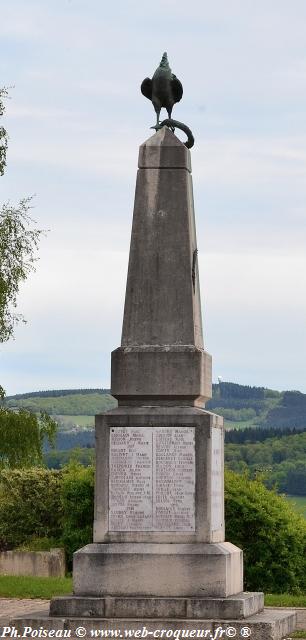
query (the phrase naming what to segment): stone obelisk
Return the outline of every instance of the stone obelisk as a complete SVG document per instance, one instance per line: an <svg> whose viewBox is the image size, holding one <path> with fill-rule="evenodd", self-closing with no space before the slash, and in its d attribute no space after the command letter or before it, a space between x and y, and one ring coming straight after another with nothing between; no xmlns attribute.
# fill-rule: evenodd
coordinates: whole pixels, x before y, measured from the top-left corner
<svg viewBox="0 0 306 640"><path fill-rule="evenodd" d="M191 170L190 152L167 127L163 127L140 147L121 346L112 353L112 393L118 400L118 408L96 418L96 479L94 543L74 555L74 594L87 595L163 598L163 610L173 606L173 598L213 596L223 598L241 592L243 588L242 551L224 540L223 474L223 419L202 409L204 402L211 397L211 357L204 351L203 341Z"/></svg>

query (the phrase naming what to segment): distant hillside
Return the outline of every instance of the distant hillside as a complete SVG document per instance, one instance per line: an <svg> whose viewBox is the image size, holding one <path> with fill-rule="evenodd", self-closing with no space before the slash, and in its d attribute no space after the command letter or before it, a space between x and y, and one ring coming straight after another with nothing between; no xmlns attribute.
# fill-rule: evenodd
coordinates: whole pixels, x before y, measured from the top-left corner
<svg viewBox="0 0 306 640"><path fill-rule="evenodd" d="M84 395L96 393L109 394L111 390L107 389L101 389L97 388L95 389L76 389L54 390L47 390L43 391L31 392L26 393L7 396L7 400L16 400L27 399L35 397L56 397L70 395L80 394Z"/></svg>
<svg viewBox="0 0 306 640"><path fill-rule="evenodd" d="M268 438L270 429L289 431L294 429L299 431L306 430L306 395L298 391L290 391L280 392L262 387L254 387L227 382L222 382L213 385L213 397L206 405L207 409L224 416L226 429L260 429L266 432ZM57 416L60 426L60 430L68 432L93 428L94 415L109 410L117 405L116 401L110 394L110 390L106 389L66 389L20 394L6 398L6 404L13 408L25 408L35 412L45 411L52 415ZM250 439L254 439L249 430Z"/></svg>
<svg viewBox="0 0 306 640"><path fill-rule="evenodd" d="M306 395L298 391L290 391L280 392L260 387L252 387L226 382L222 382L213 386L213 398L206 404L206 408L224 416L227 428L239 428L254 427L258 428L291 429L295 428L301 430L306 429Z"/></svg>
<svg viewBox="0 0 306 640"><path fill-rule="evenodd" d="M22 396L11 396L6 398L6 403L9 407L20 408L24 408L34 412L45 411L51 415L76 416L93 416L116 406L116 400L110 395L109 390L85 390L85 392L79 390L73 391L65 391L47 392L28 394L22 394Z"/></svg>

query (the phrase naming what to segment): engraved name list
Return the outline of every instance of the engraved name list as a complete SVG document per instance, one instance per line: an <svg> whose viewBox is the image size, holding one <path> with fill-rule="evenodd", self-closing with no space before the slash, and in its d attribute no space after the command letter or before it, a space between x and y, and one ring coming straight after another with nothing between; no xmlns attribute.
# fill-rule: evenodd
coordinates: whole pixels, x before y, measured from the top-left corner
<svg viewBox="0 0 306 640"><path fill-rule="evenodd" d="M195 531L195 441L194 428L180 427L126 427L110 429L109 491L109 531Z"/></svg>

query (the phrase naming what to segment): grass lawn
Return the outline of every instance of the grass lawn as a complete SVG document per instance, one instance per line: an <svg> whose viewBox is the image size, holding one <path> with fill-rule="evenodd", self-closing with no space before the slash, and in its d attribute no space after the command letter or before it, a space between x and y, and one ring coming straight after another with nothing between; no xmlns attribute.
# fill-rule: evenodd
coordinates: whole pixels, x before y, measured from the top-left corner
<svg viewBox="0 0 306 640"><path fill-rule="evenodd" d="M72 591L72 578L47 578L39 577L17 576L6 576L0 575L0 597L11 598L33 598L50 599L54 596L58 596L71 593Z"/></svg>
<svg viewBox="0 0 306 640"><path fill-rule="evenodd" d="M278 607L306 607L306 594L294 595L284 593L286 594L265 594L265 606Z"/></svg>

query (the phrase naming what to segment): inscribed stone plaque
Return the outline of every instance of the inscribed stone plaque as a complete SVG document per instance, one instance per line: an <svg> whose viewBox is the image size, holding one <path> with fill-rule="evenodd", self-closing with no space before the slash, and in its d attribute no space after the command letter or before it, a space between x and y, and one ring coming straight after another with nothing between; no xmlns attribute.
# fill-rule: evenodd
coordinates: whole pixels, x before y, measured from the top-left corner
<svg viewBox="0 0 306 640"><path fill-rule="evenodd" d="M110 435L109 510L109 531L195 531L195 457L194 428L176 427L125 427L123 428L111 428Z"/></svg>
<svg viewBox="0 0 306 640"><path fill-rule="evenodd" d="M109 486L109 529L114 531L127 530L150 530L152 526L152 436L149 429L139 428L111 428L110 437L110 463Z"/></svg>
<svg viewBox="0 0 306 640"><path fill-rule="evenodd" d="M218 530L222 527L223 519L223 467L222 444L223 435L220 429L213 428L211 436L212 442L211 446L212 446L211 473L211 479L211 530Z"/></svg>
<svg viewBox="0 0 306 640"><path fill-rule="evenodd" d="M153 467L153 518L154 530L161 531L195 531L195 523L194 495L195 489L195 461L194 428L154 428Z"/></svg>

